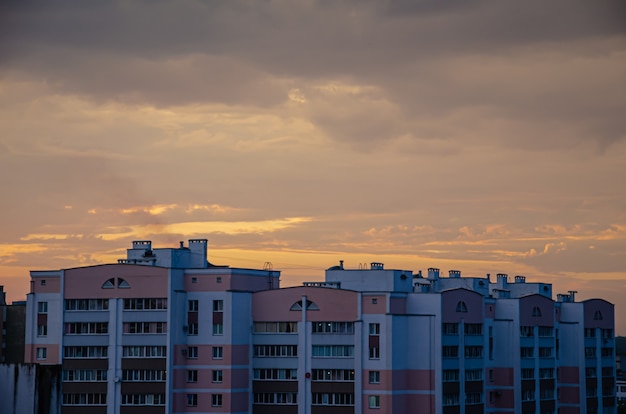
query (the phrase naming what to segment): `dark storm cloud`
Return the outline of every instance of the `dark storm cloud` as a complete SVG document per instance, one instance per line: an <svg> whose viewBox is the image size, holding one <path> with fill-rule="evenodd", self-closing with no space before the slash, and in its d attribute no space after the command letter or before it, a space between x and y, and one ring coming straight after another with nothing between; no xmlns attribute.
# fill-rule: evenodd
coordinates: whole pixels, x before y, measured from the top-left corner
<svg viewBox="0 0 626 414"><path fill-rule="evenodd" d="M594 139L600 152L626 135L626 122L621 115L626 99L616 86L626 81L626 63L622 53L626 47L626 3L618 0L599 2L558 0L549 2L453 1L184 1L5 2L0 19L0 57L4 74L11 78L44 80L59 91L99 100L113 100L163 106L205 102L271 108L285 103L291 87L301 88L309 106L301 113L332 139L362 148L402 137L417 139L470 139L471 130L480 136L498 136L495 143L525 149L561 148L568 143ZM337 80L356 86L374 86L373 96L320 94L316 89L322 83ZM520 139L514 132L524 130L525 139Z"/></svg>

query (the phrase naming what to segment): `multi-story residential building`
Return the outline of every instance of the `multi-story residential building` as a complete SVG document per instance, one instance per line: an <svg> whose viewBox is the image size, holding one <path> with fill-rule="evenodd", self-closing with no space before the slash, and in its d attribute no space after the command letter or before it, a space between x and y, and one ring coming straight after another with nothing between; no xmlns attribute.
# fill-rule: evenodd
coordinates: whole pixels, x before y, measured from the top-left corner
<svg viewBox="0 0 626 414"><path fill-rule="evenodd" d="M501 413L615 413L614 305L600 299L575 302L575 291L552 299L552 286L545 283L527 283L524 276L516 276L510 283L507 275L463 278L458 270L442 278L438 269L430 268L426 276L406 270L388 270L381 262L348 270L341 263L326 270L325 282L309 282L297 287L279 288L279 272L270 268L255 270L211 265L207 260L207 240L190 240L187 247L153 250L149 241L135 241L126 258L115 264L51 271L31 271L32 287L27 306L26 358L31 362L63 364L62 413L75 413L88 407L95 413L166 413L203 412L312 414L335 413L399 413L418 412L444 414Z"/></svg>
<svg viewBox="0 0 626 414"><path fill-rule="evenodd" d="M24 362L24 337L26 312L26 303L22 301L14 302L11 304L6 304L6 293L3 286L0 286L0 363L17 364Z"/></svg>

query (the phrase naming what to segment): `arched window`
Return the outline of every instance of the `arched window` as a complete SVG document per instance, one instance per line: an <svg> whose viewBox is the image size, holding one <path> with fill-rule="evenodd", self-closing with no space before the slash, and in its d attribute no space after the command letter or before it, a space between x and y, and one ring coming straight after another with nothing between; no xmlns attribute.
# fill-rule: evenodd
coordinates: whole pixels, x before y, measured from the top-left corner
<svg viewBox="0 0 626 414"><path fill-rule="evenodd" d="M594 314L594 320L603 320L603 316L600 310L596 310Z"/></svg>
<svg viewBox="0 0 626 414"><path fill-rule="evenodd" d="M106 281L105 281L101 287L103 289L114 289L114 278L111 278Z"/></svg>
<svg viewBox="0 0 626 414"><path fill-rule="evenodd" d="M533 310L532 311L532 316L535 317L541 317L542 315L541 309L537 306L534 306Z"/></svg>
<svg viewBox="0 0 626 414"><path fill-rule="evenodd" d="M314 302L307 300L306 303L306 310L319 310L319 308ZM298 301L293 304L290 308L291 311L295 311L302 310L302 301Z"/></svg>
<svg viewBox="0 0 626 414"><path fill-rule="evenodd" d="M459 301L457 304L456 308L456 312L468 312L468 309L466 303L463 301Z"/></svg>
<svg viewBox="0 0 626 414"><path fill-rule="evenodd" d="M118 288L130 288L130 285L127 281L122 278L118 278L117 280L117 284Z"/></svg>

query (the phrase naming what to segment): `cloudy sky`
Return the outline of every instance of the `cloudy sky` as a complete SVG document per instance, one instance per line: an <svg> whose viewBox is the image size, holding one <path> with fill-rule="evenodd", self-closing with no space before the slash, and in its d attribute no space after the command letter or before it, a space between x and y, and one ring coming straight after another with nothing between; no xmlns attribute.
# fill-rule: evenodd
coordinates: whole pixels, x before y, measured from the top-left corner
<svg viewBox="0 0 626 414"><path fill-rule="evenodd" d="M502 273L527 275L528 281L551 281L556 292L579 290L578 299L601 297L616 303L617 333L626 334L626 234L626 4L622 1L458 1L427 0L29 1L5 0L0 5L0 275L10 300L20 300L28 290L28 270L63 268L110 262L123 257L133 239L150 239L155 247L173 247L190 238L209 238L211 263L257 268L268 262L281 271L283 286L323 278L323 270L343 259L348 267L379 260L389 268L460 270L467 276Z"/></svg>

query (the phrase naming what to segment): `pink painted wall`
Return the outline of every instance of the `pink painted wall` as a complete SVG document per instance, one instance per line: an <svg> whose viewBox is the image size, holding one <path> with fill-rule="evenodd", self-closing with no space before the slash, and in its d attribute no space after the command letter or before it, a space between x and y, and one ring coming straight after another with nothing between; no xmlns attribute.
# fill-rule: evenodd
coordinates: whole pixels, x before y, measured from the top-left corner
<svg viewBox="0 0 626 414"><path fill-rule="evenodd" d="M459 323L461 319L464 319L466 323L483 323L483 312L484 308L483 303L483 298L481 294L465 289L454 289L442 292L442 321L445 323ZM467 308L467 312L456 312L457 304L461 301L465 302Z"/></svg>
<svg viewBox="0 0 626 414"><path fill-rule="evenodd" d="M32 280L31 289L32 293L60 293L60 277L45 277L32 277L31 280ZM45 285L40 284L43 281L45 281Z"/></svg>
<svg viewBox="0 0 626 414"><path fill-rule="evenodd" d="M579 368L575 366L571 367L559 367L560 377L559 382L566 384L579 384Z"/></svg>
<svg viewBox="0 0 626 414"><path fill-rule="evenodd" d="M390 313L397 314L405 314L406 312L406 298L404 297L394 297L390 298Z"/></svg>
<svg viewBox="0 0 626 414"><path fill-rule="evenodd" d="M222 407L211 407L212 397L212 393L208 392L175 392L173 395L173 402L172 404L174 412L224 412L226 413L240 411L247 411L248 407L248 393L227 393L221 392L218 394L222 394ZM187 407L187 393L195 393L198 395L197 400L198 403L196 407Z"/></svg>
<svg viewBox="0 0 626 414"><path fill-rule="evenodd" d="M255 291L268 289L269 285L268 277L260 275L259 276L240 274L236 274L237 269L225 269L224 273L220 274L215 273L207 274L185 274L184 279L185 289L189 292L209 292L233 290ZM279 277L273 277L272 287L276 289L280 286ZM195 277L196 283L191 282ZM221 282L218 282L218 278L221 278Z"/></svg>
<svg viewBox="0 0 626 414"><path fill-rule="evenodd" d="M585 328L595 328L614 329L614 305L602 299L591 299L583 302L584 304L584 324ZM602 315L602 320L598 320L594 319L596 311L600 311Z"/></svg>
<svg viewBox="0 0 626 414"><path fill-rule="evenodd" d="M303 295L318 306L320 310L311 310L306 313L309 321L355 321L358 317L358 293L353 291L335 289L331 288L303 287L296 287L264 291L254 293L252 297L252 309L254 321L300 321L302 316L301 311L290 311L291 306L295 303L302 300Z"/></svg>
<svg viewBox="0 0 626 414"><path fill-rule="evenodd" d="M189 345L178 344L174 346L174 365L186 365L190 367L198 365L248 365L250 362L249 354L250 350L249 345L221 345L223 350L223 359L212 359L212 350L213 346L209 345L197 345L198 351L198 359L190 359L186 358L182 351L191 346Z"/></svg>
<svg viewBox="0 0 626 414"><path fill-rule="evenodd" d="M427 414L429 413L433 414L436 412L435 405L435 396L432 394L403 394L397 395L392 395L393 413L423 413ZM374 409L369 411L374 412Z"/></svg>
<svg viewBox="0 0 626 414"><path fill-rule="evenodd" d="M486 402L490 407L503 408L514 408L515 395L515 391L512 389L498 389L493 391L498 393L499 391L500 395L495 397L493 404L489 403L489 391L487 391L486 396Z"/></svg>
<svg viewBox="0 0 626 414"><path fill-rule="evenodd" d="M387 304L387 299L386 295L364 295L362 298L362 314L387 314L387 309L386 302ZM377 303L372 303L375 298Z"/></svg>
<svg viewBox="0 0 626 414"><path fill-rule="evenodd" d="M489 382L489 370L491 369L486 369L485 375L486 383L489 384L493 384L501 386L514 386L514 372L513 368L504 368L498 367L500 368L491 368L493 371L493 382Z"/></svg>
<svg viewBox="0 0 626 414"><path fill-rule="evenodd" d="M59 364L59 344L26 344L24 357L26 363L53 364ZM47 348L47 355L46 359L38 360L36 357L37 348Z"/></svg>
<svg viewBox="0 0 626 414"><path fill-rule="evenodd" d="M164 268L139 265L117 264L102 265L65 270L65 298L69 299L90 298L126 298L149 297L168 297L168 270ZM102 285L110 278L122 278L130 284L131 288L102 289Z"/></svg>
<svg viewBox="0 0 626 414"><path fill-rule="evenodd" d="M577 386L569 386L567 387L559 387L559 394L560 398L559 402L566 404L580 404L580 388Z"/></svg>
<svg viewBox="0 0 626 414"><path fill-rule="evenodd" d="M536 294L520 298L519 302L520 310L520 325L527 326L537 325L544 326L553 326L555 321L554 302L549 298ZM532 316L535 305L541 310L541 316Z"/></svg>

